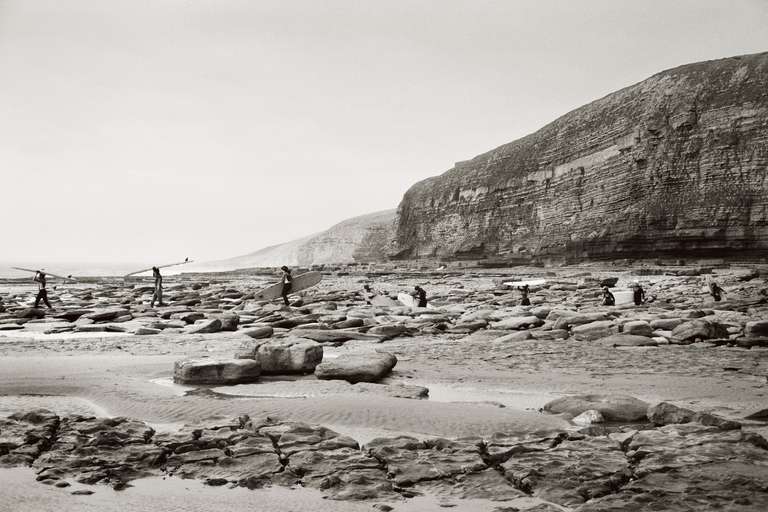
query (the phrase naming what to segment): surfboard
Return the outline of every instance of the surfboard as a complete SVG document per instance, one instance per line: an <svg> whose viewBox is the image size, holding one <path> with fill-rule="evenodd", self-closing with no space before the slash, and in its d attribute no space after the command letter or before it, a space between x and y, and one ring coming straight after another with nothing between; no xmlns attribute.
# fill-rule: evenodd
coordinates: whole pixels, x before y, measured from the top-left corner
<svg viewBox="0 0 768 512"><path fill-rule="evenodd" d="M157 266L158 269L187 264L193 262L193 260L184 260L186 261ZM145 272L153 270L153 267L140 270L124 275L123 278L128 277Z"/></svg>
<svg viewBox="0 0 768 512"><path fill-rule="evenodd" d="M526 285L531 286L539 286L545 284L547 281L544 279L536 279L532 280L519 281L507 282L502 283L507 286L516 287L521 287Z"/></svg>
<svg viewBox="0 0 768 512"><path fill-rule="evenodd" d="M61 279L66 280L75 281L77 280L70 276L64 277L66 276L61 276L51 273L47 271L42 272L48 277L52 277ZM16 267L10 267L17 270L35 273L41 271L36 269L31 269Z"/></svg>
<svg viewBox="0 0 768 512"><path fill-rule="evenodd" d="M320 283L322 279L322 272L307 272L302 274L298 275L293 278L291 294L307 289ZM282 283L278 283L267 287L255 293L254 298L258 300L272 300L282 296Z"/></svg>
<svg viewBox="0 0 768 512"><path fill-rule="evenodd" d="M402 292L398 294L397 298L399 302L408 307L416 307L417 304L415 298L407 293Z"/></svg>
<svg viewBox="0 0 768 512"><path fill-rule="evenodd" d="M614 296L616 305L620 305L633 303L634 299L634 290L619 290L612 292Z"/></svg>
<svg viewBox="0 0 768 512"><path fill-rule="evenodd" d="M416 299L412 296L407 293L402 292L398 294L397 298L400 303L408 307L414 308L418 307ZM434 309L434 306L428 302L426 307L430 309Z"/></svg>

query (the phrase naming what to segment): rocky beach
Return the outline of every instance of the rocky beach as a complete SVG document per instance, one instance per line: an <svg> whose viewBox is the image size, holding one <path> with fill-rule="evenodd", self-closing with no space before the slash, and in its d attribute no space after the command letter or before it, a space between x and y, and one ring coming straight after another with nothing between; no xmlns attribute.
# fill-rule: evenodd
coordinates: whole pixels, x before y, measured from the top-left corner
<svg viewBox="0 0 768 512"><path fill-rule="evenodd" d="M273 509L368 510L472 510L505 511L690 510L695 503L725 510L763 511L768 504L768 320L767 266L716 263L708 265L617 264L493 269L381 265L318 267L324 281L294 296L290 307L253 299L255 292L275 278L259 271L182 275L166 278L167 307L149 308L152 286L148 281L103 278L60 287L51 295L53 312L29 307L35 291L25 281L7 280L0 286L0 464L6 480L15 482L13 510L142 508L157 495L182 496L189 492L233 510L255 499L274 504ZM652 300L642 305L601 306L601 282L613 282L616 295L638 281ZM407 308L394 298L419 284L429 291L429 308ZM503 283L521 279L546 281L531 288L530 306L520 306L520 292ZM723 301L713 303L704 283L714 278L726 291Z"/></svg>

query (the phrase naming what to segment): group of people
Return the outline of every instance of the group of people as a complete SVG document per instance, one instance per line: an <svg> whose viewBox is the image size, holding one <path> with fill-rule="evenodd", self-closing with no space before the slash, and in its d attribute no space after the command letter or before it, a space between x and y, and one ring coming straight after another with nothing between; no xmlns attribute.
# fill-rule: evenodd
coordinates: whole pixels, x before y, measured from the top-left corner
<svg viewBox="0 0 768 512"><path fill-rule="evenodd" d="M38 308L41 300L49 309L53 309L48 299L46 273L41 270L36 272L33 279L38 285L38 292L33 307ZM166 305L163 301L163 279L158 266L152 267L154 282L154 289L150 307L154 308L156 303L160 306ZM290 268L284 265L281 269L281 296L286 306L290 304L288 298L293 289L293 277ZM654 299L647 300L645 292L639 282L635 281L632 287L634 304L639 306ZM427 293L421 286L416 285L412 294L418 307L427 307ZM720 301L725 290L719 286L711 277L707 282L710 294L714 301ZM615 306L616 302L615 297L609 286L605 285L602 288L602 306ZM521 294L521 305L526 306L531 304L529 296L530 292L530 285L526 284L518 289ZM373 289L367 283L364 287L366 294L373 294Z"/></svg>

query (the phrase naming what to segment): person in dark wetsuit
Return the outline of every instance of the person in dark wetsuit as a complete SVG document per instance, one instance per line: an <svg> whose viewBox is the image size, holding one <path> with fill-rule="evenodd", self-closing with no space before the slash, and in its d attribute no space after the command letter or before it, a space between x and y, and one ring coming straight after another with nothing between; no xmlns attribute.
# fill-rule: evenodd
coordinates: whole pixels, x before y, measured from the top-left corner
<svg viewBox="0 0 768 512"><path fill-rule="evenodd" d="M281 269L283 273L281 278L282 290L281 294L285 305L288 306L289 304L288 295L292 289L292 282L293 278L291 274L291 270L286 266L282 266Z"/></svg>
<svg viewBox="0 0 768 512"><path fill-rule="evenodd" d="M46 287L46 274L42 271L38 271L34 276L33 280L38 283L39 290L35 300L34 307L37 308L41 300L42 300L49 310L53 308L49 302Z"/></svg>
<svg viewBox="0 0 768 512"><path fill-rule="evenodd" d="M603 286L602 291L603 289L603 303L601 303L605 306L614 306L615 304L615 298L608 286Z"/></svg>
<svg viewBox="0 0 768 512"><path fill-rule="evenodd" d="M521 293L522 296L521 303L522 306L527 306L531 304L530 301L528 297L529 293L529 285L527 284L522 287L518 287L518 289Z"/></svg>
<svg viewBox="0 0 768 512"><path fill-rule="evenodd" d="M426 291L418 285L414 289L415 291L413 295L417 298L417 307L427 307L427 298Z"/></svg>
<svg viewBox="0 0 768 512"><path fill-rule="evenodd" d="M726 291L720 287L714 280L710 280L708 284L709 289L710 293L715 301L719 302L722 298L722 294Z"/></svg>
<svg viewBox="0 0 768 512"><path fill-rule="evenodd" d="M151 307L155 307L155 302L157 301L159 306L163 306L167 305L162 301L163 290L162 285L162 275L161 275L158 267L154 267L152 268L154 280L154 290L152 299L151 303Z"/></svg>
<svg viewBox="0 0 768 512"><path fill-rule="evenodd" d="M633 288L634 288L633 293L633 297L635 305L642 305L645 301L645 291L638 282L635 282Z"/></svg>

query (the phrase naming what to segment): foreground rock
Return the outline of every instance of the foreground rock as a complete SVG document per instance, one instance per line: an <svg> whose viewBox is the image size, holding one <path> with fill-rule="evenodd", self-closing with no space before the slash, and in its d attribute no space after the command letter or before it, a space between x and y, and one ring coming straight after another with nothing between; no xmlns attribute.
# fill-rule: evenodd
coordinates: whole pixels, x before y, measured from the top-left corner
<svg viewBox="0 0 768 512"><path fill-rule="evenodd" d="M358 355L342 355L334 359L322 362L315 369L315 376L320 379L334 379L345 380L352 383L361 382L376 382L387 376L397 363L397 359L394 355L384 352L377 352L372 354Z"/></svg>
<svg viewBox="0 0 768 512"><path fill-rule="evenodd" d="M756 434L693 423L635 430L626 428L609 435L590 436L572 432L497 432L487 438L424 439L402 436L373 439L362 450L356 440L319 425L269 419L253 419L245 415L229 421L186 426L174 432L158 433L142 421L126 418L98 418L73 415L61 417L46 410L35 410L0 419L0 467L32 466L40 483L65 487L72 483L108 485L120 490L137 478L169 475L200 480L212 486L239 486L253 489L271 485L312 487L328 498L343 500L396 500L422 493L459 498L479 498L501 501L530 495L545 501L522 510L559 510L562 506L578 512L609 511L666 511L717 510L762 512L768 505L768 441Z"/></svg>
<svg viewBox="0 0 768 512"><path fill-rule="evenodd" d="M323 358L323 346L314 341L300 338L286 338L282 339L265 341L252 343L247 349L238 353L237 357L258 360L263 374L271 374L312 373Z"/></svg>
<svg viewBox="0 0 768 512"><path fill-rule="evenodd" d="M174 363L174 382L181 384L223 385L249 383L258 380L261 373L261 367L258 361L249 359L215 360L200 359L196 360L178 361Z"/></svg>

